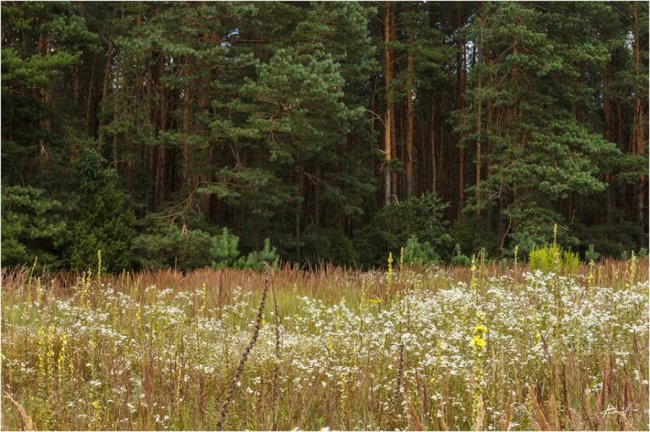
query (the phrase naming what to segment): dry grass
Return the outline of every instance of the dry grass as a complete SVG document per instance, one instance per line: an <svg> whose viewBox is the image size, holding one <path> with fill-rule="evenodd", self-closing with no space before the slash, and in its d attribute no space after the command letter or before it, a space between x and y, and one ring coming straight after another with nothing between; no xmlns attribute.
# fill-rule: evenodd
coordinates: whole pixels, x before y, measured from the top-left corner
<svg viewBox="0 0 650 432"><path fill-rule="evenodd" d="M574 276L530 275L524 266L504 268L492 263L475 270L457 267L395 270L389 286L382 271L364 272L328 267L315 271L302 271L286 266L273 272L270 288L263 273L234 270L201 270L184 274L172 270L101 277L101 287L95 278L65 273L30 276L28 269L2 272L2 374L4 390L3 427L10 429L193 429L318 429L326 426L339 429L408 429L467 430L478 424L487 429L597 429L648 430L648 263L646 258L632 272L629 262L605 261L592 268L583 265ZM469 342L480 315L488 328L487 345L478 360Z"/></svg>

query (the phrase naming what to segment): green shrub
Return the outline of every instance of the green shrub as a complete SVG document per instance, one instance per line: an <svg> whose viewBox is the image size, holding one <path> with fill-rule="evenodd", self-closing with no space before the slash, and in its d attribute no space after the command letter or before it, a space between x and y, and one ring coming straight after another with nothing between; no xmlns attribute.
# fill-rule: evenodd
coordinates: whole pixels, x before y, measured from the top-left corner
<svg viewBox="0 0 650 432"><path fill-rule="evenodd" d="M211 242L210 255L212 259L212 267L217 269L224 268L235 268L261 270L267 265L273 266L277 266L279 259L276 248L271 246L270 239L265 239L263 250L250 252L246 257L240 256L239 245L239 237L231 233L224 227L221 234L213 237Z"/></svg>
<svg viewBox="0 0 650 432"><path fill-rule="evenodd" d="M373 265L380 266L384 264L386 251L391 251L395 255L399 255L399 249L406 244L411 237L415 236L419 242L428 243L441 258L450 259L449 253L451 249L452 241L443 213L449 205L441 201L437 195L428 193L418 197L414 197L402 202L390 204L379 211L365 227L355 233L354 244L360 261L364 266Z"/></svg>
<svg viewBox="0 0 650 432"><path fill-rule="evenodd" d="M550 272L554 271L559 272L560 268L561 252L559 246L555 245L541 248L534 248L530 251L529 258L529 267L531 271L539 270L543 272Z"/></svg>
<svg viewBox="0 0 650 432"><path fill-rule="evenodd" d="M153 224L147 224L145 232L137 236L133 239L131 252L136 269L148 269L152 270L171 267L174 263L175 252L173 252L177 241L172 239L172 232L177 228L173 225L165 228L159 227ZM145 221L151 219L147 217Z"/></svg>
<svg viewBox="0 0 650 432"><path fill-rule="evenodd" d="M301 239L304 243L302 249L304 260L311 263L328 262L337 265L351 264L357 261L357 255L352 241L342 230L333 228L320 228L317 232L310 224L301 235Z"/></svg>
<svg viewBox="0 0 650 432"><path fill-rule="evenodd" d="M33 263L36 256L40 267L41 263L53 268L59 268L63 263L59 257L66 238L66 224L61 216L62 204L58 201L48 197L46 191L30 187L16 186L7 186L2 188L2 237L1 258L3 266L9 267Z"/></svg>
<svg viewBox="0 0 650 432"><path fill-rule="evenodd" d="M213 268L226 268L239 267L240 265L239 239L236 235L230 234L229 230L224 227L221 234L213 237L211 243L210 252L211 260L212 258L211 264Z"/></svg>
<svg viewBox="0 0 650 432"><path fill-rule="evenodd" d="M419 242L416 236L411 236L404 247L404 262L409 265L423 266L429 264L434 264L439 262L440 258L431 245L426 242Z"/></svg>
<svg viewBox="0 0 650 432"><path fill-rule="evenodd" d="M174 237L176 240L174 259L173 264L174 268L181 270L187 270L209 266L206 252L210 245L211 238L209 234L201 230L195 229L193 230L180 230Z"/></svg>
<svg viewBox="0 0 650 432"><path fill-rule="evenodd" d="M483 247L488 255L492 255L498 250L499 246L497 240L497 233L490 227L485 219L465 216L455 222L451 230L451 235L456 243L460 244L460 246L468 255L478 254Z"/></svg>
<svg viewBox="0 0 650 432"><path fill-rule="evenodd" d="M562 251L562 269L564 273L573 274L577 272L579 264L579 257L578 253L573 252L569 251Z"/></svg>
<svg viewBox="0 0 650 432"><path fill-rule="evenodd" d="M134 238L132 248L134 262L138 268L152 269L169 268L175 268L181 270L187 270L210 266L209 252L211 241L210 235L202 230L185 228L181 229L177 225L169 223L152 214L143 219L141 223L145 228L145 232Z"/></svg>
<svg viewBox="0 0 650 432"><path fill-rule="evenodd" d="M219 269L226 268L237 268L262 269L266 264L277 266L279 258L275 247L271 247L270 240L266 239L262 250L252 252L246 256L241 256L239 249L239 237L233 234L226 228L222 228L220 234L213 236L203 230L197 229L180 228L174 224L168 224L153 216L149 216L142 221L146 227L146 232L136 237L133 242L132 253L137 267L146 269L175 268L181 270L189 270L197 268L211 267Z"/></svg>
<svg viewBox="0 0 650 432"><path fill-rule="evenodd" d="M572 230L579 239L581 244L586 245L594 244L594 249L602 256L619 258L622 251L635 250L638 246L638 240L643 235L639 232L640 228L639 223L624 220L623 215L620 216L616 226L607 224L586 226L586 225L577 223L572 226Z"/></svg>
<svg viewBox="0 0 650 432"><path fill-rule="evenodd" d="M112 272L131 268L132 262L131 246L135 233L136 218L129 205L128 196L118 188L116 172L106 167L107 161L94 150L87 148L81 150L75 168L80 184L82 203L79 216L71 231L69 252L70 266L78 271L96 267L98 249L102 251L104 271Z"/></svg>
<svg viewBox="0 0 650 432"><path fill-rule="evenodd" d="M463 266L469 266L471 263L471 259L467 256L462 253L460 244L458 242L455 246L453 256L451 260L452 265Z"/></svg>
<svg viewBox="0 0 650 432"><path fill-rule="evenodd" d="M593 244L589 244L587 251L585 251L585 257L586 261L594 261L594 262L598 260L600 256L600 253L596 252Z"/></svg>
<svg viewBox="0 0 650 432"><path fill-rule="evenodd" d="M96 266L98 249L102 251L104 271L113 272L131 268L132 262L131 245L136 232L135 227L136 219L134 214L127 204L126 195L119 190L115 184L111 182L95 193L87 207L83 209L79 218L73 227L71 233L70 264L73 269L84 270Z"/></svg>
<svg viewBox="0 0 650 432"><path fill-rule="evenodd" d="M270 239L266 238L264 242L264 246L262 250L249 253L245 260L240 260L239 267L257 270L262 270L267 265L274 267L278 267L279 258L275 247L271 247Z"/></svg>
<svg viewBox="0 0 650 432"><path fill-rule="evenodd" d="M575 273L579 265L579 258L578 254L570 251L563 251L557 244L553 244L542 248L534 248L529 255L529 267L531 271L539 270L546 273L550 272L559 273Z"/></svg>

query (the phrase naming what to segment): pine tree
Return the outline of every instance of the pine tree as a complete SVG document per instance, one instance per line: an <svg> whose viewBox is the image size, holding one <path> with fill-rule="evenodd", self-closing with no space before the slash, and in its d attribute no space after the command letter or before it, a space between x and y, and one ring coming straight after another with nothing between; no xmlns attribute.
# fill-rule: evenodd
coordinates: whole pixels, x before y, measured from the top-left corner
<svg viewBox="0 0 650 432"><path fill-rule="evenodd" d="M70 266L75 269L86 270L96 265L98 251L101 251L105 270L113 272L130 268L132 264L131 245L132 240L135 235L135 215L129 208L126 195L118 189L114 171L104 168L106 161L93 150L83 149L76 164L84 199L80 214L71 231L69 252Z"/></svg>
<svg viewBox="0 0 650 432"><path fill-rule="evenodd" d="M462 131L467 142L481 140L477 133L484 129L488 143L491 175L479 184L479 196L488 197L484 202L475 201L473 205L482 208L494 205L499 215L499 230L502 247L507 237L525 249L547 241L552 223L567 223L560 211L561 205L573 195L584 195L604 190L605 185L599 177L599 162L605 156L618 157L617 149L580 119L580 106L588 104L593 91L584 80L580 70L587 65L601 65L608 60L606 47L591 39L565 38L566 34L576 35L576 24L583 21L577 8L552 5L542 8L532 4L502 3L485 5L482 15L472 28L478 51L483 53L484 59L475 65L470 95L472 106L468 111L458 113L457 129ZM481 107L489 99L498 122L479 117ZM476 129L476 117L485 127ZM488 55L492 60L488 63L485 59Z"/></svg>

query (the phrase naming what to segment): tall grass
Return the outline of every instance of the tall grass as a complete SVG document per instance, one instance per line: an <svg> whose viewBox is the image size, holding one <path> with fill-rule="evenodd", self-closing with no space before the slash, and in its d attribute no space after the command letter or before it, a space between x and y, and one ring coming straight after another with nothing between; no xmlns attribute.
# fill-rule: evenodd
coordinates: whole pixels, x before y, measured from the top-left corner
<svg viewBox="0 0 650 432"><path fill-rule="evenodd" d="M184 274L172 270L110 276L99 274L31 274L30 269L2 270L2 334L3 428L74 429L269 429L318 428L357 429L641 429L648 429L648 261L636 260L627 262L605 261L591 266L580 264L575 274L531 273L521 264L509 267L480 262L471 268L393 268L388 279L383 271L365 272L328 267L315 271L301 271L287 266L274 271L267 284L263 273L237 270L201 270Z"/></svg>

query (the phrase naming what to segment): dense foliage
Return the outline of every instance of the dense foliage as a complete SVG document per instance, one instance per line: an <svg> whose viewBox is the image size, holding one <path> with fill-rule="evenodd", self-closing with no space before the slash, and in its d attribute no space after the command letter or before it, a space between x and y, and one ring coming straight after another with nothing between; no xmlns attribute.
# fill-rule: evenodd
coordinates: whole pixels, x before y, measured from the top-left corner
<svg viewBox="0 0 650 432"><path fill-rule="evenodd" d="M528 2L462 3L436 2L361 3L351 2L180 3L154 2L2 2L2 263L11 266L39 261L52 268L87 268L96 262L97 249L103 249L110 270L175 266L181 269L228 265L259 267L259 262L282 260L364 266L381 264L387 253L405 247L414 261L452 260L456 243L468 257L484 248L493 257L512 256L516 245L523 255L550 243L553 224L559 224L558 244L583 255L616 256L648 245L648 3L639 2L597 3ZM224 228L237 240L236 255L218 244Z"/></svg>

